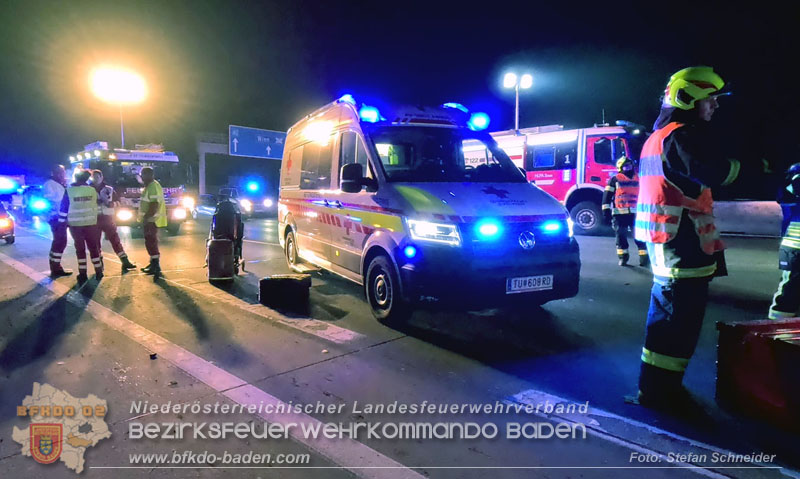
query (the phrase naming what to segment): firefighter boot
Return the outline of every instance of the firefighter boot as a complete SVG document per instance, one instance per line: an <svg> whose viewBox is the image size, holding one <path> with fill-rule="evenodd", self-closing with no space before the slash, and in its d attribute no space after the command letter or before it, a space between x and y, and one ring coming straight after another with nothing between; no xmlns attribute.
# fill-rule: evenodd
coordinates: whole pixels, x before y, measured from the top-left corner
<svg viewBox="0 0 800 479"><path fill-rule="evenodd" d="M649 257L646 250L639 250L639 266L648 266L649 264Z"/></svg>
<svg viewBox="0 0 800 479"><path fill-rule="evenodd" d="M61 263L57 263L50 261L50 277L55 278L66 276L73 274L72 270L62 268Z"/></svg>
<svg viewBox="0 0 800 479"><path fill-rule="evenodd" d="M624 250L618 250L618 260L619 258L618 265L621 266L625 266L627 263L629 259L629 255L628 251L620 252Z"/></svg>
<svg viewBox="0 0 800 479"><path fill-rule="evenodd" d="M77 278L77 282L79 286L81 286L85 284L88 280L88 276L87 276L86 272L82 271L78 274Z"/></svg>
<svg viewBox="0 0 800 479"><path fill-rule="evenodd" d="M127 256L125 256L120 258L122 265L121 263L121 268L123 273L127 272L129 270L136 269L137 266L131 262Z"/></svg>
<svg viewBox="0 0 800 479"><path fill-rule="evenodd" d="M102 268L95 270L95 277L97 281L101 281L104 276L104 269Z"/></svg>
<svg viewBox="0 0 800 479"><path fill-rule="evenodd" d="M161 270L160 266L159 259L150 259L150 263L147 267L141 268L141 271L148 275L161 276Z"/></svg>

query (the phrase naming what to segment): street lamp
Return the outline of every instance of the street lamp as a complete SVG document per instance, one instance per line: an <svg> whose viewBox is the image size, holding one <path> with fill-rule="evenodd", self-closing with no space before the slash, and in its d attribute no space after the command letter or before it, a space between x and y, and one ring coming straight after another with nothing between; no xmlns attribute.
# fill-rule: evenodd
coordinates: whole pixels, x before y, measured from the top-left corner
<svg viewBox="0 0 800 479"><path fill-rule="evenodd" d="M531 87L533 82L533 79L532 75L526 73L519 77L514 72L510 72L505 74L503 81L504 88L514 88L516 96L515 105L515 131L519 131L519 93L520 89L527 89Z"/></svg>
<svg viewBox="0 0 800 479"><path fill-rule="evenodd" d="M99 67L92 71L89 78L91 90L100 100L118 106L120 114L121 148L125 148L124 135L124 127L121 107L141 103L147 97L147 87L143 77L132 71L116 67Z"/></svg>

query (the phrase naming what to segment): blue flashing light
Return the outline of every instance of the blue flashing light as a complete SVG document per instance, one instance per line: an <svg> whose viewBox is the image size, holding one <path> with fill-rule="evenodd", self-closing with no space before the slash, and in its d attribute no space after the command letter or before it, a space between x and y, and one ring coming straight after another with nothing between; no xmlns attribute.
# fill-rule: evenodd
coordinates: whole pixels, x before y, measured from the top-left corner
<svg viewBox="0 0 800 479"><path fill-rule="evenodd" d="M485 113L482 112L472 113L468 122L468 127L472 130L477 131L486 129L489 126L490 120L489 116Z"/></svg>
<svg viewBox="0 0 800 479"><path fill-rule="evenodd" d="M495 239L500 236L502 232L502 228L500 223L495 220L483 220L476 225L476 229L478 236L482 239L487 240L491 240Z"/></svg>
<svg viewBox="0 0 800 479"><path fill-rule="evenodd" d="M362 105L359 111L359 116L362 121L370 123L374 123L378 122L381 118L380 114L377 108L370 106L366 105Z"/></svg>
<svg viewBox="0 0 800 479"><path fill-rule="evenodd" d="M9 193L17 190L18 188L17 182L10 178L4 177L0 177L0 192L5 193Z"/></svg>
<svg viewBox="0 0 800 479"><path fill-rule="evenodd" d="M550 233L555 233L560 231L562 227L561 221L557 221L553 220L554 221L548 221L544 223L542 228L547 232Z"/></svg>
<svg viewBox="0 0 800 479"><path fill-rule="evenodd" d="M404 247L403 254L409 259L411 259L415 257L417 253L417 250L415 246L411 245Z"/></svg>
<svg viewBox="0 0 800 479"><path fill-rule="evenodd" d="M353 105L357 104L354 98L351 94L348 93L341 96L338 100L339 102L348 103L352 105Z"/></svg>
<svg viewBox="0 0 800 479"><path fill-rule="evenodd" d="M35 198L31 203L31 210L35 212L41 212L48 209L49 205L48 201L45 200L41 198Z"/></svg>
<svg viewBox="0 0 800 479"><path fill-rule="evenodd" d="M252 192L256 192L259 190L259 186L258 182L252 181L251 181L247 183L246 187L248 191Z"/></svg>
<svg viewBox="0 0 800 479"><path fill-rule="evenodd" d="M453 102L447 102L442 105L442 107L447 108L452 108L457 109L465 113L469 113L469 110L463 105L459 103Z"/></svg>

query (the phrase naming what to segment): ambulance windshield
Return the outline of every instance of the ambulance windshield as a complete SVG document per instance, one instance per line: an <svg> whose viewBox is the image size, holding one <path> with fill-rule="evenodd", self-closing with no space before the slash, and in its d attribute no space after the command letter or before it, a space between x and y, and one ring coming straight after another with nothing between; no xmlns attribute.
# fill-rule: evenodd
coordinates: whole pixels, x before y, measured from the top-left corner
<svg viewBox="0 0 800 479"><path fill-rule="evenodd" d="M460 128L408 126L380 126L369 132L369 136L380 159L388 181L393 182L469 182L486 183L509 182L526 182L525 178L505 153L490 140L488 134L475 132Z"/></svg>

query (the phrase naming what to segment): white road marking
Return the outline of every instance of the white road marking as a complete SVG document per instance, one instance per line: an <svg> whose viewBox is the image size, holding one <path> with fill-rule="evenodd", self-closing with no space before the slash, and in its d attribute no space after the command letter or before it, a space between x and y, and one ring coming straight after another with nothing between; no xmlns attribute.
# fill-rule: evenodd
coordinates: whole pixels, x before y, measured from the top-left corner
<svg viewBox="0 0 800 479"><path fill-rule="evenodd" d="M60 283L51 281L47 276L0 252L0 260L58 296L66 296L69 302L81 308L103 324L121 333L208 386L237 403L246 406L259 403L279 405L283 408L288 408L288 404L221 368L156 334L151 331ZM359 477L367 479L424 479L422 475L357 441L346 439L305 438L301 428L292 428L292 439ZM257 415L268 422L286 425L293 422L322 426L320 421L306 414L262 414Z"/></svg>
<svg viewBox="0 0 800 479"><path fill-rule="evenodd" d="M661 461L673 464L678 468L688 469L700 475L714 479L726 479L730 476L723 475L701 466L690 463L669 460L667 453L648 448L644 445L654 442L647 439L651 437L664 436L674 440L683 442L689 445L724 455L736 453L679 435L638 421L596 408L590 407L588 413L584 415L576 414L562 415L553 413L533 412L534 415L551 420L555 419L574 424L583 424L588 434L645 455L651 455L659 457ZM510 397L506 402L529 405L542 405L548 402L552 404L573 404L573 401L541 391L531 389L521 392ZM607 418L624 423L637 429L636 440L624 438L606 431L594 417ZM733 469L749 469L755 467L761 469L780 469L784 474L790 470L777 466L759 463L755 466L729 467ZM713 467L713 469L728 469L721 467Z"/></svg>
<svg viewBox="0 0 800 479"><path fill-rule="evenodd" d="M274 246L279 246L281 245L277 242L265 242L261 241L244 239L243 241L245 242Z"/></svg>

